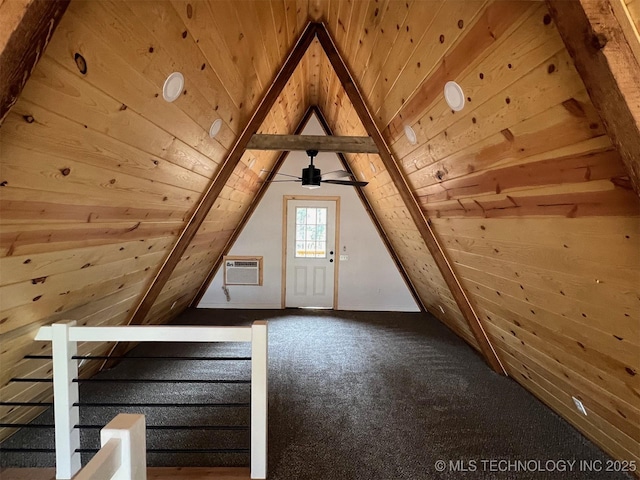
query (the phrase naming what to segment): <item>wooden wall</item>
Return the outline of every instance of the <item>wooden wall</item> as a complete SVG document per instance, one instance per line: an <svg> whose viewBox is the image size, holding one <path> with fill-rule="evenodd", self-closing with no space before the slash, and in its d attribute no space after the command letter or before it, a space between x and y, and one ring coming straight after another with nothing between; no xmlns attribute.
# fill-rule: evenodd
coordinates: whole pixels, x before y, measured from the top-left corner
<svg viewBox="0 0 640 480"><path fill-rule="evenodd" d="M0 391L1 401L35 401L51 397L49 385L10 382L13 377L50 377L50 361L22 359L25 355L50 353L46 344L32 342L38 327L63 319L74 319L82 324L103 325L126 323L212 178L306 23L288 5L260 2L246 15L237 2L135 2L114 1L91 2L73 1L19 100L0 129L1 173L0 291L1 301L0 336L2 373ZM147 322L162 323L177 315L192 298L257 189L260 169L270 169L277 155L246 153L203 227L154 306ZM287 132L296 127L309 103L306 86L309 67L304 59L262 128L266 132ZM187 82L182 96L172 104L161 99L164 79L173 71L182 71ZM19 407L0 408L2 422L26 421L41 410ZM83 353L103 354L110 346L93 344L81 347ZM209 126L219 117L224 124L215 140L208 137ZM86 75L79 72L75 58L78 53L86 62ZM100 365L91 361L82 373L88 375ZM14 431L3 429L0 439ZM271 18L272 22L260 23L259 18Z"/></svg>
<svg viewBox="0 0 640 480"><path fill-rule="evenodd" d="M610 141L543 3L532 2L353 3L323 3L330 28L413 191L443 245L510 375L616 458L639 461L640 420L638 372L640 368L640 203L632 190L622 162ZM435 314L437 302L450 300L439 275L431 273L432 262L407 219L405 208L374 155L351 158L355 170L371 182L365 191L425 302ZM322 74L321 105L332 126L342 134L363 134L334 76ZM446 104L441 91L446 80L456 80L464 89L468 105L456 114ZM466 338L455 308L442 320ZM405 124L415 129L419 144L411 146L404 134ZM574 407L572 395L583 401L589 413L583 417ZM359 18L344 28L340 18Z"/></svg>
<svg viewBox="0 0 640 480"><path fill-rule="evenodd" d="M25 354L48 351L31 340L39 326L70 317L86 324L120 324L126 322L308 19L325 20L414 194L427 215L510 375L615 457L639 461L640 204L543 2L477 0L464 2L297 0L265 2L206 1L102 2L73 1L19 101L0 129L2 164L0 260L2 400L37 400L49 396L47 386L11 383L10 377L51 375L48 361L23 359ZM168 321L188 304L259 189L260 170L272 166L275 154L245 155L146 319L147 324ZM378 156L354 155L347 157L358 177L371 182L364 190L426 307L474 347L475 341ZM260 131L291 133L308 105L319 105L335 134L363 135L363 128L318 44L314 42ZM171 105L162 100L161 90L165 77L176 69L186 74L185 93ZM467 107L454 114L441 98L444 81L455 79L465 91ZM26 420L34 411L3 408L2 421ZM215 118L223 120L222 133L213 141L206 132ZM403 135L406 124L414 128L419 143L411 145ZM586 417L576 412L571 396L582 399L589 413ZM77 52L86 60L87 74L80 74L74 58ZM638 19L638 0L625 0L633 18ZM82 352L103 352L107 346L82 346Z"/></svg>

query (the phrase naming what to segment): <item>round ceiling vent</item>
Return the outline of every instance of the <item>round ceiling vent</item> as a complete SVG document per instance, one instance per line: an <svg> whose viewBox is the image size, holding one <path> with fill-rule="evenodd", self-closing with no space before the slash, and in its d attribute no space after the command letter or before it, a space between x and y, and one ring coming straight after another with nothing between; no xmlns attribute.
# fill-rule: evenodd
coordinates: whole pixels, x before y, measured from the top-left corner
<svg viewBox="0 0 640 480"><path fill-rule="evenodd" d="M221 129L222 123L221 119L217 118L212 124L210 128L209 135L211 138L215 138L220 131Z"/></svg>
<svg viewBox="0 0 640 480"><path fill-rule="evenodd" d="M459 111L464 108L465 100L464 94L461 87L457 83L453 81L448 81L444 87L444 93L445 99L450 108L455 111Z"/></svg>
<svg viewBox="0 0 640 480"><path fill-rule="evenodd" d="M176 100L181 94L184 86L184 79L183 75L179 72L172 72L167 78L164 84L163 89L163 98L168 102L172 102Z"/></svg>
<svg viewBox="0 0 640 480"><path fill-rule="evenodd" d="M407 139L411 145L416 145L417 143L417 137L415 132L410 125L406 125L404 128L405 135Z"/></svg>

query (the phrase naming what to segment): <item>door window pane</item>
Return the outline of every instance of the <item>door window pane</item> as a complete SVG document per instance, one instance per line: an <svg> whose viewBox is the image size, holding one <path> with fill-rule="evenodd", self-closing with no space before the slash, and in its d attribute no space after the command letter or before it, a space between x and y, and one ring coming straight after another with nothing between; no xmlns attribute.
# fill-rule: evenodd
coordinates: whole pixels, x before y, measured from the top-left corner
<svg viewBox="0 0 640 480"><path fill-rule="evenodd" d="M296 245L295 258L327 258L326 245L326 233L327 211L327 207L296 207Z"/></svg>

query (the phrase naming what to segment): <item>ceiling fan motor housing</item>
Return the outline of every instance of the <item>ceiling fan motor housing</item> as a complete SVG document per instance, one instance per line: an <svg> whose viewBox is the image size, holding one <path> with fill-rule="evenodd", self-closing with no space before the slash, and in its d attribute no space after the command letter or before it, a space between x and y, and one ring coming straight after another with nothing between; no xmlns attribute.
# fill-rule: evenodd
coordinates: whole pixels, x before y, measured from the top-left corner
<svg viewBox="0 0 640 480"><path fill-rule="evenodd" d="M316 168L312 164L308 168L304 168L302 172L302 186L309 189L318 188L320 187L321 177L321 170Z"/></svg>

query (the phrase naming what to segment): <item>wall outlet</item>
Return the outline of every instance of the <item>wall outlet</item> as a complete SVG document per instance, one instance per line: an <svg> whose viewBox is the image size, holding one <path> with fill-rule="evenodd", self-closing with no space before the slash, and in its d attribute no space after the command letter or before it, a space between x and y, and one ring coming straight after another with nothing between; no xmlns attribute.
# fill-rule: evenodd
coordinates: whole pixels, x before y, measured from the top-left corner
<svg viewBox="0 0 640 480"><path fill-rule="evenodd" d="M340 261L348 261L349 259L349 255L347 255L341 254L340 257Z"/></svg>
<svg viewBox="0 0 640 480"><path fill-rule="evenodd" d="M580 400L574 397L572 397L572 399L578 411L582 413L582 414L586 416L587 414L586 408Z"/></svg>

